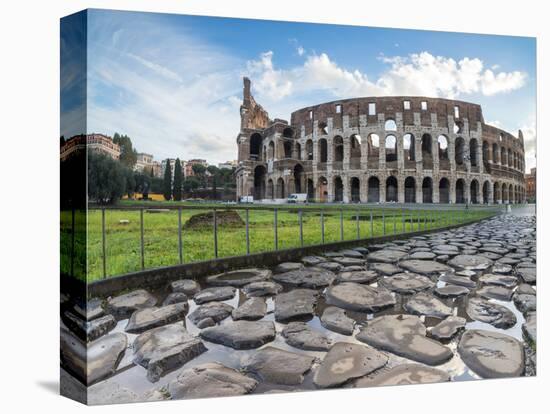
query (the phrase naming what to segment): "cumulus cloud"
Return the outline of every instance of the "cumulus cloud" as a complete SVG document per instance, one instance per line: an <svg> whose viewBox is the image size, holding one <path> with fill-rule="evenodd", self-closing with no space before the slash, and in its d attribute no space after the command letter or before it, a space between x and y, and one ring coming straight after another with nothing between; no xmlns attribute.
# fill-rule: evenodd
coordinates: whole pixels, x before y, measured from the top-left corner
<svg viewBox="0 0 550 414"><path fill-rule="evenodd" d="M390 67L376 79L369 79L366 73L356 69L352 70L342 67L325 53L308 55L302 65L286 69L278 69L273 62L274 55L272 51L262 53L258 60L249 61L247 67L250 76L254 78L257 91L271 100L279 100L293 94L316 90L330 90L335 97L384 94L384 95L421 95L450 98L479 93L488 96L517 90L525 84L528 75L521 71L505 72L495 72L496 68L485 68L483 61L478 58L465 57L458 61L452 58L433 55L427 52L416 53L406 56L380 57L381 61Z"/></svg>

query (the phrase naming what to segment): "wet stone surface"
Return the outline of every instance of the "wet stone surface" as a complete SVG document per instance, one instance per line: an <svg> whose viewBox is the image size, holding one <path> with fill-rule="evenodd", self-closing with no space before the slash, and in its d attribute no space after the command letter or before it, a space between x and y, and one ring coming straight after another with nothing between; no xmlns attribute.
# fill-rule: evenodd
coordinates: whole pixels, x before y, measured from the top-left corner
<svg viewBox="0 0 550 414"><path fill-rule="evenodd" d="M451 381L509 376L534 375L536 371L536 224L534 215L529 212L523 214L508 214L455 229L311 256L276 265L268 269L246 269L209 277L176 280L156 289L144 288L86 302L65 296L62 303L62 370L77 384L90 382L89 400L95 403L207 397L339 387L359 387ZM186 309L156 318L155 310L179 304ZM97 340L84 335L85 321L98 325ZM135 333L124 331L134 313L133 324L144 320ZM86 345L92 364L84 365Z"/></svg>

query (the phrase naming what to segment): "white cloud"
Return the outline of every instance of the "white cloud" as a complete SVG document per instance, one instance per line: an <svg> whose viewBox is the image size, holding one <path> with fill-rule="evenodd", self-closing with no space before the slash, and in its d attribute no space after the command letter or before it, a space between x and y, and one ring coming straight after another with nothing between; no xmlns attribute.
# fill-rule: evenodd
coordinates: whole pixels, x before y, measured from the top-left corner
<svg viewBox="0 0 550 414"><path fill-rule="evenodd" d="M165 67L150 61L132 53L127 53L127 55L138 62L158 75L166 78L170 80L174 80L182 83L182 78L176 73Z"/></svg>
<svg viewBox="0 0 550 414"><path fill-rule="evenodd" d="M299 56L303 56L305 52L305 50L302 46L298 46L297 48L297 52Z"/></svg>
<svg viewBox="0 0 550 414"><path fill-rule="evenodd" d="M525 83L527 75L521 71L495 73L493 69L484 69L484 63L480 59L466 57L458 61L451 58L433 55L427 52L418 53L407 56L383 57L379 60L391 66L378 79L370 80L367 75L359 70L350 70L342 67L335 62L325 53L309 55L302 65L287 69L277 69L273 61L274 53L269 51L262 54L258 60L248 62L247 68L259 94L273 100L280 100L292 94L302 93L315 90L330 90L335 97L346 97L373 94L396 95L421 95L450 98L477 93L489 96L512 91L521 88Z"/></svg>

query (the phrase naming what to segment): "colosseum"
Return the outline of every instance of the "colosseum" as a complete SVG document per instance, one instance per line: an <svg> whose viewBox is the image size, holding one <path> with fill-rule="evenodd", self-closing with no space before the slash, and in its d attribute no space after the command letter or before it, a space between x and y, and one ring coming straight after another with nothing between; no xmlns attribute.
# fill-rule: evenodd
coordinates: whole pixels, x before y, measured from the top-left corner
<svg viewBox="0 0 550 414"><path fill-rule="evenodd" d="M497 203L521 203L525 201L524 159L524 142L521 129L516 137L505 131L485 123L480 105L456 100L412 96L368 97L339 100L299 109L291 114L290 122L280 119L270 119L267 111L253 99L250 79L244 78L243 103L241 107L241 128L237 139L239 165L236 171L238 197L250 195L256 200L281 200L293 193L307 193L308 200L319 202L337 202L458 203L488 204Z"/></svg>

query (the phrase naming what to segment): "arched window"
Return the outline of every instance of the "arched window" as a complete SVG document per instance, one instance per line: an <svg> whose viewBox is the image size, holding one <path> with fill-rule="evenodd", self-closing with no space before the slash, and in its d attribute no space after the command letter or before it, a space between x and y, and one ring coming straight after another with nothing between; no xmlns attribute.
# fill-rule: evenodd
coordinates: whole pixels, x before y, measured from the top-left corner
<svg viewBox="0 0 550 414"><path fill-rule="evenodd" d="M309 160L313 160L313 141L310 139L309 138L306 142L305 148L306 152L306 159Z"/></svg>
<svg viewBox="0 0 550 414"><path fill-rule="evenodd" d="M356 169L360 168L361 154L361 136L357 134L353 134L350 138L350 165L352 169Z"/></svg>
<svg viewBox="0 0 550 414"><path fill-rule="evenodd" d="M392 119L388 119L385 123L385 130L388 131L395 131L397 130L397 126L395 121Z"/></svg>
<svg viewBox="0 0 550 414"><path fill-rule="evenodd" d="M335 202L339 202L343 201L343 184L342 179L338 176L334 178L334 200Z"/></svg>
<svg viewBox="0 0 550 414"><path fill-rule="evenodd" d="M463 165L464 161L465 149L465 143L463 138L462 137L458 137L455 141L455 161L457 165Z"/></svg>
<svg viewBox="0 0 550 414"><path fill-rule="evenodd" d="M410 161L415 161L415 144L414 137L412 134L408 133L403 136L403 146L404 158L405 162Z"/></svg>
<svg viewBox="0 0 550 414"><path fill-rule="evenodd" d="M387 178L386 183L386 201L389 202L397 202L398 200L398 184L397 179L393 176L391 176Z"/></svg>
<svg viewBox="0 0 550 414"><path fill-rule="evenodd" d="M292 128L288 127L283 130L283 137L288 138L294 138L294 130Z"/></svg>
<svg viewBox="0 0 550 414"><path fill-rule="evenodd" d="M255 161L260 159L260 155L262 144L262 136L258 133L254 133L250 138L250 159Z"/></svg>
<svg viewBox="0 0 550 414"><path fill-rule="evenodd" d="M380 201L380 182L378 178L373 176L369 178L368 183L368 195L367 200L369 203L378 202Z"/></svg>
<svg viewBox="0 0 550 414"><path fill-rule="evenodd" d="M333 142L334 153L333 160L335 162L343 162L344 150L343 142L343 138L339 136L335 136Z"/></svg>
<svg viewBox="0 0 550 414"><path fill-rule="evenodd" d="M409 176L405 179L404 186L404 199L405 203L415 203L416 201L416 185L415 180L414 178Z"/></svg>
<svg viewBox="0 0 550 414"><path fill-rule="evenodd" d="M388 135L385 139L386 158L386 162L390 162L397 161L397 140L395 136L393 135Z"/></svg>
<svg viewBox="0 0 550 414"><path fill-rule="evenodd" d="M478 147L477 140L475 139L471 139L469 144L470 160L470 165L473 166L478 166Z"/></svg>
<svg viewBox="0 0 550 414"><path fill-rule="evenodd" d="M328 148L327 140L323 138L319 140L318 144L319 148L318 147L319 155L319 162L324 163L328 162L327 161L328 155Z"/></svg>

